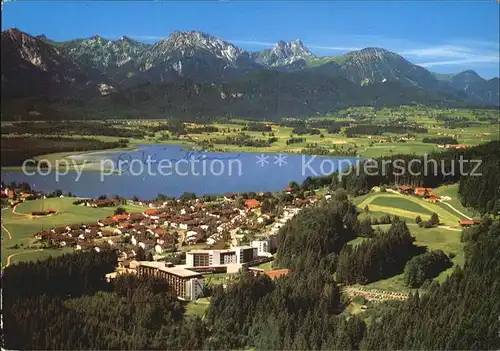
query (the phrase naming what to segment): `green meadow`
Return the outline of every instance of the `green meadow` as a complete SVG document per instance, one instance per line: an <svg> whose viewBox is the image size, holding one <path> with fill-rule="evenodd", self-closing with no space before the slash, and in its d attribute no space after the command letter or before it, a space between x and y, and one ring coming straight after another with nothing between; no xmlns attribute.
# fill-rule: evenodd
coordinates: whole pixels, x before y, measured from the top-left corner
<svg viewBox="0 0 500 351"><path fill-rule="evenodd" d="M80 224L97 221L113 214L117 207L93 208L83 206L73 205L73 203L77 198L64 197L66 198L54 198L42 199L24 202L13 209L2 209L2 246L1 250L2 256L2 266L6 265L8 257L12 255L10 263L11 264L19 260L35 260L48 257L50 255L56 256L72 250L70 249L43 249L43 251L36 251L40 249L39 245L33 243L33 235L37 232L50 229L58 226L74 224ZM58 212L53 215L42 217L34 217L30 215L34 211L48 210L49 209L54 209ZM129 212L142 212L143 207L128 205L122 205Z"/></svg>
<svg viewBox="0 0 500 351"><path fill-rule="evenodd" d="M120 150L130 150L141 144L166 144L206 148L210 151L228 152L287 153L300 153L311 144L328 151L330 155L342 155L349 150L362 157L375 158L401 153L421 155L440 150L434 143L423 143L423 138L453 137L460 143L471 146L499 139L497 131L492 129L491 118L498 118L498 112L493 110L441 109L418 106L402 106L398 108L385 108L377 110L371 107L355 107L333 113L331 116L318 116L304 120L314 121L321 120L349 122L356 124L374 124L395 123L394 119L403 118L408 122L428 129L426 133L409 133L410 140L401 140L402 134L384 132L382 135L360 135L348 137L342 132L330 134L325 128L318 128L322 135L300 135L306 141L287 145L287 140L294 136L293 128L280 125L277 121L260 121L272 127L272 133L242 131L250 121L236 118L207 124L218 128L218 132L189 133L191 129L201 126L190 123L185 123L187 134L175 135L165 130L149 133L140 138L127 138L129 142L128 147ZM263 147L242 146L230 144L213 143L213 139L222 140L228 137L236 137L243 132L250 140L267 139L273 136L279 139L270 145ZM165 121L153 120L116 120L116 128L142 131L152 126L158 126ZM462 124L453 125L445 125L444 121L436 118L441 115L462 118ZM40 156L54 161L69 156L71 152ZM91 135L96 139L107 142L118 141L119 137L99 135ZM68 137L80 138L89 136L73 134ZM254 122L259 120L259 116L255 116ZM490 121L480 118L487 117ZM93 170L90 165L87 170Z"/></svg>
<svg viewBox="0 0 500 351"><path fill-rule="evenodd" d="M368 205L369 211L380 212L387 214L414 219L418 216L427 221L432 213L437 213L442 224L455 227L458 226L458 221L465 218L445 205L437 203L430 203L418 197L391 193L372 192L364 197L362 202L355 203L360 210L364 210Z"/></svg>

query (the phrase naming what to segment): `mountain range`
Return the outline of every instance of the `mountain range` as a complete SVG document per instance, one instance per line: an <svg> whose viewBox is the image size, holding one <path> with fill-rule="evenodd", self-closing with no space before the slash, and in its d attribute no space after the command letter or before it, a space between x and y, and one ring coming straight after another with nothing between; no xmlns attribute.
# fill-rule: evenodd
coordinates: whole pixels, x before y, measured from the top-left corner
<svg viewBox="0 0 500 351"><path fill-rule="evenodd" d="M288 42L280 41L271 48L257 52L249 52L219 38L197 31L175 32L151 46L126 37L111 41L99 36L62 42L53 41L42 35L36 37L15 29L9 29L1 33L2 57L2 100L9 102L27 98L52 102L59 107L62 101L72 106L101 106L104 111L117 109L111 105L122 105L136 111L143 103L138 97L148 95L149 107L174 118L181 110L198 115L240 114L246 116L295 114L306 115L327 113L349 105L435 104L452 105L499 106L499 78L487 80L470 70L451 75L440 75L414 64L397 54L381 48L368 48L333 57L317 57L299 40ZM6 110L2 109L2 117L8 117ZM132 100L137 104L130 106Z"/></svg>

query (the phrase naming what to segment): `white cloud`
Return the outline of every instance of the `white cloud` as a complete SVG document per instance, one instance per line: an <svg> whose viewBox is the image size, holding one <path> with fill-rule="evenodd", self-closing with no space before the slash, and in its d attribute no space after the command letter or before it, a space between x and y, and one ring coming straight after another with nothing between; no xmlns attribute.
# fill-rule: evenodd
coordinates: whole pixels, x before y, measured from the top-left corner
<svg viewBox="0 0 500 351"><path fill-rule="evenodd" d="M445 66L454 65L459 66L477 64L492 64L500 62L500 58L498 52L498 48L495 52L490 49L486 49L477 45L474 46L472 42L469 42L469 46L461 45L447 45L423 47L415 49L398 52L402 55L414 61L419 65L425 67Z"/></svg>
<svg viewBox="0 0 500 351"><path fill-rule="evenodd" d="M401 55L404 55L420 57L451 57L462 58L470 56L473 51L469 48L462 47L456 46L444 45L442 46L430 47L408 50L400 52Z"/></svg>
<svg viewBox="0 0 500 351"><path fill-rule="evenodd" d="M459 60L437 61L430 62L418 63L417 64L423 67L443 66L450 65L456 65L479 64L497 64L500 60L498 56L493 56L489 57L472 57L464 59Z"/></svg>

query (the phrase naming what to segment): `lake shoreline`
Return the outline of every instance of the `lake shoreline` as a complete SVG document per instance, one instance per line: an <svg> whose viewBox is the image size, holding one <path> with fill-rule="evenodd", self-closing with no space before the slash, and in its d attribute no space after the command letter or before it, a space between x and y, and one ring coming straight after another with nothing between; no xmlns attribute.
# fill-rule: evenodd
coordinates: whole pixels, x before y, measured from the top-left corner
<svg viewBox="0 0 500 351"><path fill-rule="evenodd" d="M280 151L255 148L255 150L248 150L249 148L245 148L245 151L241 151L241 147L235 147L230 150L219 150L211 148L204 150L195 150L196 145L198 144L185 142L178 143L174 142L170 143L165 143L149 142L145 141L144 143L133 142L126 147L109 149L103 149L72 152L64 152L45 154L33 157L36 160L46 160L53 163L67 159L73 160L77 166L80 166L79 159L87 155L95 155L111 153L128 152L138 151L140 146L175 146L179 147L186 146L193 147L193 150L188 151L203 151L215 153L261 154L273 154L294 155L303 155L320 158L337 158L341 157L346 158L352 158L356 157L363 158L360 156L352 155L348 156L344 155L321 155L305 154L297 152L290 152L290 150L280 150ZM6 166L1 167L0 171L23 171L23 166ZM90 167L95 163L89 163L80 171L87 172L96 172L101 170L100 168ZM35 166L26 166L26 171L33 171L39 169ZM76 171L74 167L70 167L70 171Z"/></svg>
<svg viewBox="0 0 500 351"><path fill-rule="evenodd" d="M57 189L64 189L78 196L87 197L97 197L104 194L111 196L117 194L123 197L138 196L142 198L154 198L160 193L170 196L179 196L186 191L198 194L231 193L255 191L278 191L286 187L291 179L300 183L309 176L326 175L359 162L360 158L354 157L313 156L296 154L277 153L273 154L255 153L220 153L191 151L179 145L172 146L156 144L152 145L135 145L134 151L120 153L125 150L96 150L89 153L94 156L89 157L92 163L84 168L78 166L49 171L36 172L36 167L31 167L28 172L22 172L19 168L2 168L2 179L6 182L25 182L36 185L37 189L49 193ZM74 154L56 155L68 157ZM85 154L79 153L80 158Z"/></svg>

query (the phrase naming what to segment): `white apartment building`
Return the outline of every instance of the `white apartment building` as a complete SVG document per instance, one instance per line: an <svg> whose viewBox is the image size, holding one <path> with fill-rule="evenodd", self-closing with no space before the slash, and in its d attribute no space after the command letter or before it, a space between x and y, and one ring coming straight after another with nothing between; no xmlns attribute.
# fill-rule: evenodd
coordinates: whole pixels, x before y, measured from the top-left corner
<svg viewBox="0 0 500 351"><path fill-rule="evenodd" d="M258 248L250 246L240 246L229 249L219 250L193 250L186 253L186 267L212 266L217 266L233 264L241 264L253 261L258 255Z"/></svg>
<svg viewBox="0 0 500 351"><path fill-rule="evenodd" d="M266 237L259 240L256 240L252 241L251 246L258 249L257 250L258 255L267 256L267 254L273 251L277 248L277 236L275 235L271 235Z"/></svg>

